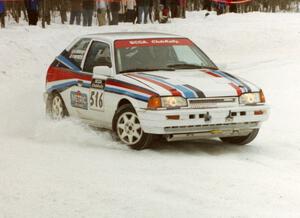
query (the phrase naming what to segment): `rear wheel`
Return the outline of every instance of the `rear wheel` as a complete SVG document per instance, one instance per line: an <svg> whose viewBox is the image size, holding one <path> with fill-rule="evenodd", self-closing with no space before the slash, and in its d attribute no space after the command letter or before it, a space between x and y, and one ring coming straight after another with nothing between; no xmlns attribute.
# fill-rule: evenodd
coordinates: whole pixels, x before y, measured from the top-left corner
<svg viewBox="0 0 300 218"><path fill-rule="evenodd" d="M118 137L121 141L129 146L134 149L139 150L147 148L151 144L153 140L153 136L152 134L148 134L143 131L138 117L134 109L131 104L127 104L122 106L117 110L114 120L114 129Z"/></svg>
<svg viewBox="0 0 300 218"><path fill-rule="evenodd" d="M68 114L68 113L62 98L61 97L58 93L56 93L51 97L52 98L48 100L47 111L50 117L55 120L60 120L69 115Z"/></svg>
<svg viewBox="0 0 300 218"><path fill-rule="evenodd" d="M251 133L246 136L227 137L220 138L223 142L233 144L240 145L244 145L248 144L254 140L258 134L259 130L260 129L254 129Z"/></svg>

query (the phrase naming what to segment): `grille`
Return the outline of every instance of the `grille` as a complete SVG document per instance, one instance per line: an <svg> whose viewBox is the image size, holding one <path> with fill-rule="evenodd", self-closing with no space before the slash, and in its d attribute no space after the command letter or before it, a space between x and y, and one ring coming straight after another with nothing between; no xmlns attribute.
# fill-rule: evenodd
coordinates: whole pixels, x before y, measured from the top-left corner
<svg viewBox="0 0 300 218"><path fill-rule="evenodd" d="M165 131L168 132L187 132L204 131L208 131L218 129L218 130L235 129L244 129L253 128L257 127L258 123L259 122L246 122L244 123L232 123L224 124L226 123L218 124L210 124L198 125L180 126L173 126L165 127Z"/></svg>
<svg viewBox="0 0 300 218"><path fill-rule="evenodd" d="M212 108L223 107L227 107L236 106L237 102L238 102L236 97L226 97L224 98L212 98L194 99L190 99L189 102L189 106L196 109L199 108Z"/></svg>

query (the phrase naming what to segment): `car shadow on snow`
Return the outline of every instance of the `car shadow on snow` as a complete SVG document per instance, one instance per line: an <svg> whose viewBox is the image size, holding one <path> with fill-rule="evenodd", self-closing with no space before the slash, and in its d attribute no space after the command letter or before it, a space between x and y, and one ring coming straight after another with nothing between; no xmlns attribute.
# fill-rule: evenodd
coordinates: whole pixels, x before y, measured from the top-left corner
<svg viewBox="0 0 300 218"><path fill-rule="evenodd" d="M246 152L254 152L252 151L256 148L250 145L241 146L229 144L224 143L216 139L201 139L203 140L190 141L186 141L168 142L161 140L155 141L153 145L150 149L153 151L156 151L166 153L174 152L175 153L185 153L187 154L204 153L215 156L227 154Z"/></svg>

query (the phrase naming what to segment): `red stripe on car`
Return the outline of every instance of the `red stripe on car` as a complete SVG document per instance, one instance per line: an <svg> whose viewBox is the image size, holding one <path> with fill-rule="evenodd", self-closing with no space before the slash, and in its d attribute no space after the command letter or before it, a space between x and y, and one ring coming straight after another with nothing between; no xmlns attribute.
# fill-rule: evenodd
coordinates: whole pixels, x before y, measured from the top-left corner
<svg viewBox="0 0 300 218"><path fill-rule="evenodd" d="M233 83L229 83L229 85L235 89L237 93L238 97L239 96L243 93L242 92L241 88Z"/></svg>
<svg viewBox="0 0 300 218"><path fill-rule="evenodd" d="M214 77L216 77L221 78L222 76L218 74L212 72L208 70L201 70L201 71L206 73Z"/></svg>
<svg viewBox="0 0 300 218"><path fill-rule="evenodd" d="M150 82L155 84L167 90L174 96L182 96L180 92L172 87L161 82L148 78L138 75L133 75L131 74L130 76L134 77ZM129 76L128 74L127 76Z"/></svg>
<svg viewBox="0 0 300 218"><path fill-rule="evenodd" d="M156 93L150 91L139 87L134 85L124 84L124 83L112 80L107 80L106 83L106 85L111 85L124 88L136 91L152 96L157 95Z"/></svg>
<svg viewBox="0 0 300 218"><path fill-rule="evenodd" d="M70 79L79 79L89 81L93 80L92 79L92 75L86 75L78 73L73 72L68 69L61 68L57 67L50 67L48 70L47 76L46 79L47 82L51 82L56 81Z"/></svg>

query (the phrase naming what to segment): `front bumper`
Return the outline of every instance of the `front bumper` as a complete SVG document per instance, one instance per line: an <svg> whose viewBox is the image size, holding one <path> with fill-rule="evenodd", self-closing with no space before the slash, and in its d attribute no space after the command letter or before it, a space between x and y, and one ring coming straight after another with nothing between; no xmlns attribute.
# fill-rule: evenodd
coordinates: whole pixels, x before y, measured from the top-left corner
<svg viewBox="0 0 300 218"><path fill-rule="evenodd" d="M190 134L191 138L198 133L202 134L204 138L209 137L218 137L242 135L247 135L254 129L260 128L262 122L268 120L270 109L268 105L256 105L254 106L244 106L220 108L200 109L189 109L167 110L143 110L137 111L144 132L152 134L172 135L181 134ZM167 116L179 116L178 120L167 119Z"/></svg>

